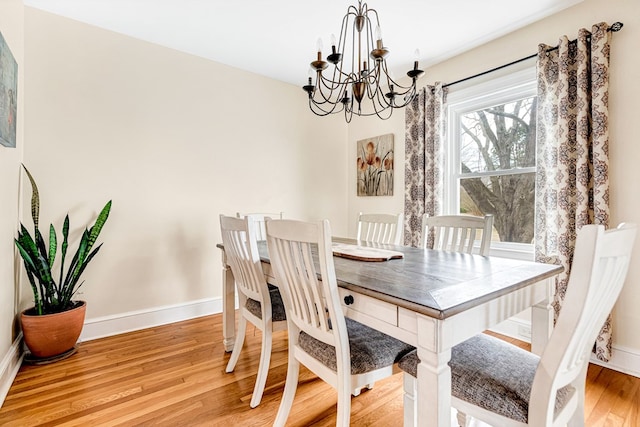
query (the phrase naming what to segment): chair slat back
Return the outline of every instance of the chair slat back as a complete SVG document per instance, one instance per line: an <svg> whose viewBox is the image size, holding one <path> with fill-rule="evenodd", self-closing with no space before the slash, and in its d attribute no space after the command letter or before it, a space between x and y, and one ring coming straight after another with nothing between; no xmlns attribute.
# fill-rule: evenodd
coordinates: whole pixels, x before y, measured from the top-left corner
<svg viewBox="0 0 640 427"><path fill-rule="evenodd" d="M357 229L357 240L385 244L392 244L399 245L401 244L403 225L403 214L367 214L359 213Z"/></svg>
<svg viewBox="0 0 640 427"><path fill-rule="evenodd" d="M483 217L464 215L455 215L429 216L425 214L422 219L422 232L420 244L420 248L428 248L438 250L451 251L465 253L473 253L475 240L480 240L479 255L489 255L493 223L493 215L487 215ZM431 239L433 243L428 242Z"/></svg>
<svg viewBox="0 0 640 427"><path fill-rule="evenodd" d="M344 350L345 342L348 350L348 340L344 316L340 308L337 284L331 249L331 238L328 220L312 223L290 220L272 220L267 223L267 239L271 263L285 303L288 321L293 323L302 331L321 341L336 347L337 351Z"/></svg>
<svg viewBox="0 0 640 427"><path fill-rule="evenodd" d="M238 291L248 298L258 301L264 306L264 301L271 302L268 293L268 289L264 275L257 246L257 240L256 236L257 228L256 223L261 217L255 218L250 214L242 218L236 218L229 216L220 215L220 223L225 254L232 270Z"/></svg>
<svg viewBox="0 0 640 427"><path fill-rule="evenodd" d="M283 219L283 212L273 213L243 213L237 212L236 217L241 218L250 215L253 217L256 229L256 239L260 241L266 241L266 231L265 224L266 220L271 219Z"/></svg>
<svg viewBox="0 0 640 427"><path fill-rule="evenodd" d="M543 353L532 388L532 404L536 395L555 395L556 390L576 381L583 381L592 348L599 332L620 294L627 274L636 233L636 226L632 224L621 224L618 228L604 232L604 226L596 225L585 225L578 233L567 291L555 328ZM545 408L530 407L530 414L536 412L553 414L553 399L549 399Z"/></svg>

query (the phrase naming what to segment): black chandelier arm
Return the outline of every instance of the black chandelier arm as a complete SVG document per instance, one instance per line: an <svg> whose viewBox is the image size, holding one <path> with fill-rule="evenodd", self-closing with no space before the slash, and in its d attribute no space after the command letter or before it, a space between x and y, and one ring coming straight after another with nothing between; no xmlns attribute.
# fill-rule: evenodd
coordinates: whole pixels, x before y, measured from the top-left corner
<svg viewBox="0 0 640 427"><path fill-rule="evenodd" d="M321 85L330 90L334 90L339 87L358 80L357 76L352 73L345 73L341 71L336 71L331 79L322 74L318 74L317 86Z"/></svg>
<svg viewBox="0 0 640 427"><path fill-rule="evenodd" d="M336 90L340 87L341 83L339 82L335 82L332 80L330 80L319 74L317 80L316 85L316 89L322 93L324 89L328 90L330 93Z"/></svg>
<svg viewBox="0 0 640 427"><path fill-rule="evenodd" d="M404 96L410 92L415 92L415 83L407 87L399 84L390 77L386 65L386 61L381 61L376 67L374 75L369 81L368 90L368 98L373 99L375 97L381 105L385 108L389 107L394 108L401 108L407 105L406 99L402 104L398 104L397 101L398 97ZM379 79L384 75L389 92L385 93ZM393 97L388 95L393 92ZM371 87L374 87L373 93Z"/></svg>
<svg viewBox="0 0 640 427"><path fill-rule="evenodd" d="M313 97L316 98L316 95L325 102L340 102L345 95L345 93L349 84L349 78L343 82L334 82L325 78L321 78L317 83L315 91L313 93ZM327 93L323 90L323 86L329 92Z"/></svg>
<svg viewBox="0 0 640 427"><path fill-rule="evenodd" d="M344 99L347 95L347 91L349 83L348 80L343 83L339 84L335 83L330 86L326 86L328 93L322 90L322 86L316 87L315 91L311 92L310 96L316 104L320 105L321 104L328 103L333 104L342 103Z"/></svg>
<svg viewBox="0 0 640 427"><path fill-rule="evenodd" d="M322 108L321 104L316 103L312 98L309 98L309 106L311 111L315 114L319 116L326 116L331 114L340 113L344 108L344 104L330 104L331 108L327 110L327 109ZM336 108L340 108L337 111Z"/></svg>
<svg viewBox="0 0 640 427"><path fill-rule="evenodd" d="M393 110L392 108L376 109L374 111L368 112L357 112L357 113L353 111L353 105L349 110L350 113L354 114L354 113L360 116L368 117L371 116L378 116L381 120L386 120L391 117ZM353 103L356 104L358 103ZM389 114L384 114L387 113Z"/></svg>
<svg viewBox="0 0 640 427"><path fill-rule="evenodd" d="M376 66L370 75L366 76L367 86L367 97L372 100L374 99L376 95L381 89L379 85L380 83L380 71L379 64L376 64Z"/></svg>
<svg viewBox="0 0 640 427"><path fill-rule="evenodd" d="M405 91L405 92L400 92L400 94L403 94L407 92L406 91L411 90L411 88L415 86L415 82L412 80L411 84L409 86L405 86L399 83L392 78L388 70L387 64L386 60L382 60L382 70L387 79L387 85L392 84L393 84L396 89L400 89Z"/></svg>

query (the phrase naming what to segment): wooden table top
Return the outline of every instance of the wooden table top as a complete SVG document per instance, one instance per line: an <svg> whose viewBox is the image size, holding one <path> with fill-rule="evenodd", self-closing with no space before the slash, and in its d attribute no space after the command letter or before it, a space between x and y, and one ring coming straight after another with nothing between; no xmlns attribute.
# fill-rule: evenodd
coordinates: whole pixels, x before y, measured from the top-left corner
<svg viewBox="0 0 640 427"><path fill-rule="evenodd" d="M423 249L403 246L372 244L360 242L361 246L372 246L402 252L405 258L378 262L366 262L333 256L338 286L435 318L444 319L483 303L558 274L564 270L562 266L530 262L503 258L464 254L453 252ZM261 241L258 245L262 262L270 263L266 243ZM354 239L334 238L334 242L356 244Z"/></svg>

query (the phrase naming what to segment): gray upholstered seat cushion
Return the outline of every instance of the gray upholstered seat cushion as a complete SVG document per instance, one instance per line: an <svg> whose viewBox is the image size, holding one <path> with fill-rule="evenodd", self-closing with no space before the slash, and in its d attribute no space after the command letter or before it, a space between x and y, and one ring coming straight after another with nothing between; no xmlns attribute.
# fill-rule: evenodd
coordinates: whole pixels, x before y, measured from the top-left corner
<svg viewBox="0 0 640 427"><path fill-rule="evenodd" d="M529 400L535 372L539 362L539 357L525 350L485 334L480 334L452 348L450 364L452 379L452 395L462 400L520 422L527 423ZM399 368L416 377L418 359L416 351L412 351L399 362ZM556 413L565 406L572 393L574 387L566 386L558 391L555 404Z"/></svg>
<svg viewBox="0 0 640 427"><path fill-rule="evenodd" d="M359 374L392 365L415 348L403 342L351 319L345 318L348 333L351 356L351 375ZM334 347L316 339L301 331L299 339L299 346L306 352L334 371L337 371L337 361Z"/></svg>
<svg viewBox="0 0 640 427"><path fill-rule="evenodd" d="M286 320L286 316L284 304L280 293L277 287L269 286L269 292L271 301L272 309L272 321L281 321ZM261 306L260 302L249 298L246 303L246 307L248 311L257 317L262 319Z"/></svg>

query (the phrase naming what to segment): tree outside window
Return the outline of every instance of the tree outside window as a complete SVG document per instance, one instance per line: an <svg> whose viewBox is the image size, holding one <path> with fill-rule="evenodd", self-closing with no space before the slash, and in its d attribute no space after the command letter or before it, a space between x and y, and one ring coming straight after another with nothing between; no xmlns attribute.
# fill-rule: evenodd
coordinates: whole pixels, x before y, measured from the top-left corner
<svg viewBox="0 0 640 427"><path fill-rule="evenodd" d="M536 110L537 97L532 96L460 114L458 122L459 160L457 175L460 195L459 204L460 212L477 215L494 214L494 240L505 242L531 243L534 236Z"/></svg>

